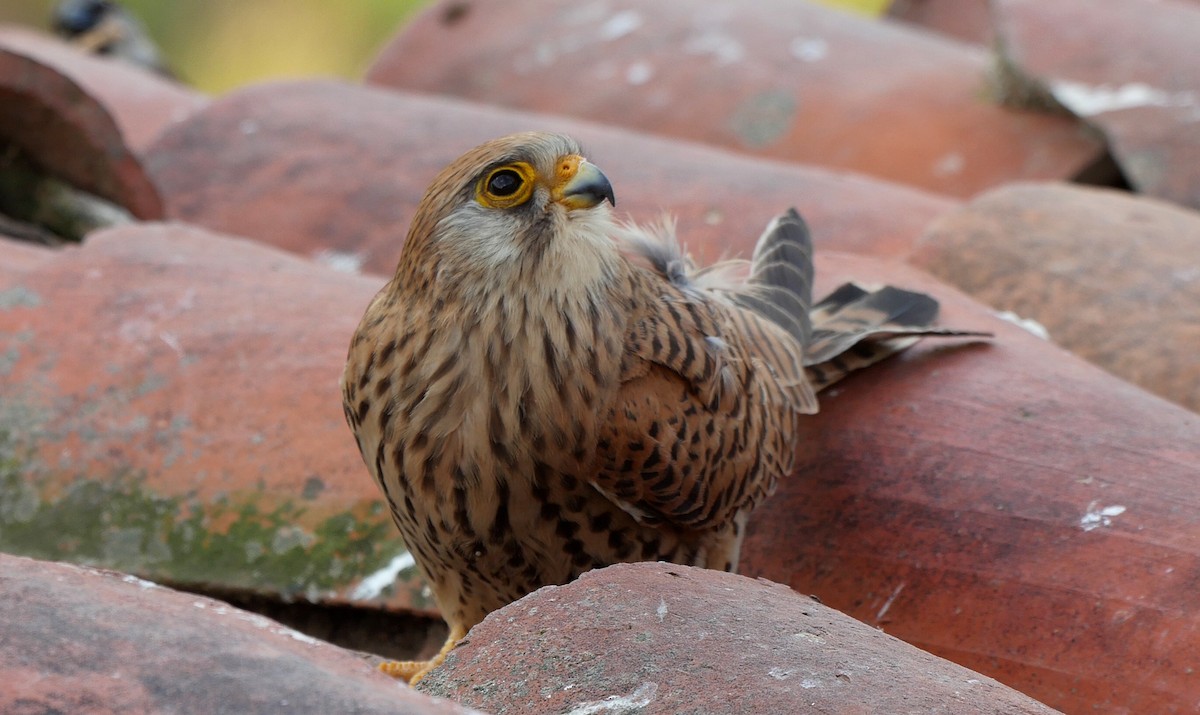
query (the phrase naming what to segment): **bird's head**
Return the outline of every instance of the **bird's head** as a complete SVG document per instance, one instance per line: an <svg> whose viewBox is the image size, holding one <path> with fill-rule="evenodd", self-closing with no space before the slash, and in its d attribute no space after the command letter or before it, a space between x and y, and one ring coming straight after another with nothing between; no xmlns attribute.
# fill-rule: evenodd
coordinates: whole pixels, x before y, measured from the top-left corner
<svg viewBox="0 0 1200 715"><path fill-rule="evenodd" d="M615 201L612 188L605 174L585 159L578 144L567 136L548 133L521 133L489 141L465 153L437 176L419 205L408 235L399 269L417 272L439 271L455 280L520 274L528 278L561 268L557 263L587 261L595 253L615 255L610 207Z"/></svg>

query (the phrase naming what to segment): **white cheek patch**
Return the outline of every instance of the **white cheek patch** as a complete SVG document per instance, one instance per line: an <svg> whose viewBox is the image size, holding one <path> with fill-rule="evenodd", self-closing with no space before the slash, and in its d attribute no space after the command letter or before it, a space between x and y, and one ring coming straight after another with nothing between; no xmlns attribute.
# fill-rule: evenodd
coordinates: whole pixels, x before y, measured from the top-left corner
<svg viewBox="0 0 1200 715"><path fill-rule="evenodd" d="M435 232L439 253L443 256L442 269L454 272L443 276L449 280L463 281L462 269L467 266L474 275L485 275L494 280L523 278L530 280L525 289L559 305L584 298L611 282L616 270L615 264L620 258L614 238L615 227L610 210L604 205L585 210L567 211L561 207L549 205L547 218L557 223L555 234L539 255L539 260L531 267L525 259L529 248L523 235L529 230L530 212L489 209L472 200L465 203L441 220ZM530 201L538 205L545 204L542 196L536 194ZM465 285L461 288L469 292L480 289L481 285Z"/></svg>
<svg viewBox="0 0 1200 715"><path fill-rule="evenodd" d="M488 209L472 201L443 218L434 234L444 250L463 255L494 270L518 261L521 251L515 240L520 226L520 220L512 213L502 210Z"/></svg>

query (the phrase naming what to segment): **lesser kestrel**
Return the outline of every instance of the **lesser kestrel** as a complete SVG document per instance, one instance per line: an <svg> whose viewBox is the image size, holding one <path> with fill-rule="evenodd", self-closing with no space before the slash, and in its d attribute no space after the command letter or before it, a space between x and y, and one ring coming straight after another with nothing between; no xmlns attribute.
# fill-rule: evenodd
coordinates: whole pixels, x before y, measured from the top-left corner
<svg viewBox="0 0 1200 715"><path fill-rule="evenodd" d="M397 524L451 629L447 645L433 661L392 665L388 671L416 682L483 616L546 584L562 584L593 568L626 561L660 560L733 571L748 516L792 468L799 421L818 410L815 392L853 367L875 361L928 332L938 307L933 298L892 288L870 291L848 284L818 305L811 305L812 247L806 227L793 210L769 224L741 278L731 264L696 270L667 227L649 231L614 221L611 183L571 139L555 134L525 133L490 141L468 152L440 173L418 206L394 277L373 299L352 341L344 379L344 406L364 461L386 496Z"/></svg>

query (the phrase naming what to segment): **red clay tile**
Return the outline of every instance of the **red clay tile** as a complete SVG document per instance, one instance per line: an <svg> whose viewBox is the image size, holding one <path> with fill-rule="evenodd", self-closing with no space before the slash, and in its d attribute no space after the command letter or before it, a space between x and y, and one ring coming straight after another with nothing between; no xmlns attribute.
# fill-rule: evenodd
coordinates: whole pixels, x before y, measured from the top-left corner
<svg viewBox="0 0 1200 715"><path fill-rule="evenodd" d="M1070 118L1002 109L988 98L988 76L992 63L989 52L889 22L870 20L794 0L770 0L741 5L685 0L595 2L551 5L534 0L506 3L502 14L474 0L442 0L405 27L380 55L367 75L370 82L404 89L450 94L527 110L554 112L723 146L763 156L851 170L955 196L968 196L1003 182L1021 179L1070 177L1102 156L1102 146Z"/></svg>
<svg viewBox="0 0 1200 715"><path fill-rule="evenodd" d="M1054 341L1090 361L1165 398L1200 412L1200 361L1196 349L1200 344L1200 214L1165 203L1116 191L1047 184L1021 184L998 189L934 221L911 261L986 303L1041 323Z"/></svg>
<svg viewBox="0 0 1200 715"><path fill-rule="evenodd" d="M1196 61L1196 49L1200 44L1200 4L1165 0L999 0L994 3L997 31L1009 64L1031 81L1048 89L1059 102L1106 134L1114 155L1131 184L1139 191L1200 208L1200 91L1200 66Z"/></svg>
<svg viewBox="0 0 1200 715"><path fill-rule="evenodd" d="M68 565L47 563L0 554L0 612L3 616L4 636L0 641L0 709L6 713L86 713L90 715L170 713L337 713L437 715L467 715L478 712L420 694L381 674L361 655L318 641L256 614L245 612L215 600L174 591L131 576Z"/></svg>
<svg viewBox="0 0 1200 715"><path fill-rule="evenodd" d="M516 131L549 128L579 137L614 183L619 209L644 222L655 221L666 211L678 218L679 233L700 254L711 258L730 250L747 252L769 220L789 206L797 205L813 227L819 246L887 255L906 253L931 219L957 204L922 192L861 177L751 159L697 145L665 140L566 119L519 113L447 99L395 93L331 82L303 82L252 87L221 99L172 129L148 152L147 165L166 202L168 215L218 230L249 236L306 255L382 274L392 273L414 208L434 175L466 149L484 140Z"/></svg>
<svg viewBox="0 0 1200 715"><path fill-rule="evenodd" d="M821 414L811 420L809 438L800 445L800 468L750 520L742 572L780 580L892 635L1009 685L1067 713L1190 713L1200 701L1200 681L1189 669L1200 660L1200 615L1194 607L1200 569L1200 415L1159 399L1008 323L989 319L978 305L907 266L827 253L818 260L818 282L827 287L850 277L929 291L943 300L942 324L996 331L990 345L954 347L930 341L851 378L821 398Z"/></svg>
<svg viewBox="0 0 1200 715"><path fill-rule="evenodd" d="M421 691L498 713L794 713L806 711L843 715L874 713L940 713L1004 715L1049 715L1055 711L984 676L925 653L778 584L718 572L660 563L643 563L591 571L569 586L546 588L489 616L418 686Z"/></svg>
<svg viewBox="0 0 1200 715"><path fill-rule="evenodd" d="M0 287L11 281L17 276L21 274L55 255L52 249L42 246L9 239L0 232L0 278ZM4 301L0 297L0 305Z"/></svg>
<svg viewBox="0 0 1200 715"><path fill-rule="evenodd" d="M0 551L104 565L174 584L254 591L282 598L362 602L428 611L430 604L341 414L340 377L351 334L381 279L340 274L268 247L173 224L141 224L93 233L82 247L65 248L0 285L0 456L0 503L21 505L0 510Z"/></svg>
<svg viewBox="0 0 1200 715"><path fill-rule="evenodd" d="M139 218L150 219L162 217L162 207L157 193L144 172L137 158L127 146L118 127L104 105L73 80L39 59L5 47L9 44L0 37L0 107L0 141L15 145L43 169L85 190L117 203Z"/></svg>
<svg viewBox="0 0 1200 715"><path fill-rule="evenodd" d="M989 0L893 0L888 11L888 17L963 41L981 45L988 45L992 42L991 16L988 5Z"/></svg>
<svg viewBox="0 0 1200 715"><path fill-rule="evenodd" d="M207 101L204 95L154 74L121 62L83 53L51 37L13 26L0 26L0 48L28 57L57 71L78 85L113 117L128 146L139 153L153 141L165 127L184 118L203 107ZM0 82L5 82L6 75L0 75Z"/></svg>

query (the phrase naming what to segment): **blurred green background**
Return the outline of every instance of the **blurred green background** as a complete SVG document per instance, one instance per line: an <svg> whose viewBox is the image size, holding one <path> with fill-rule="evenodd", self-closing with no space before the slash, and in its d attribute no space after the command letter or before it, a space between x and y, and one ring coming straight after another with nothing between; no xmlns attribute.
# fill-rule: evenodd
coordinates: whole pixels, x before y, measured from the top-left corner
<svg viewBox="0 0 1200 715"><path fill-rule="evenodd" d="M433 0L353 0L338 2L331 0L125 0L121 3L141 19L164 52L170 65L185 81L206 92L219 93L244 84L267 79L317 76L360 77L381 47L409 17ZM27 25L47 30L54 0L0 0L0 22ZM825 4L876 15L884 11L891 0L820 0Z"/></svg>
<svg viewBox="0 0 1200 715"><path fill-rule="evenodd" d="M310 76L360 77L383 44L405 20L431 0L352 0L344 3L327 0L124 0L120 3L141 19L166 55L168 62L187 82L207 92L218 93L247 83L272 78L290 78ZM48 30L54 0L0 0L0 22L17 23Z"/></svg>

